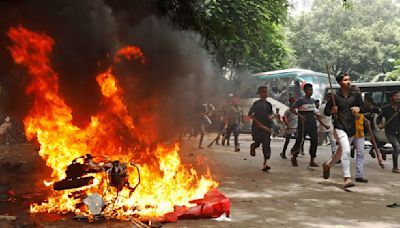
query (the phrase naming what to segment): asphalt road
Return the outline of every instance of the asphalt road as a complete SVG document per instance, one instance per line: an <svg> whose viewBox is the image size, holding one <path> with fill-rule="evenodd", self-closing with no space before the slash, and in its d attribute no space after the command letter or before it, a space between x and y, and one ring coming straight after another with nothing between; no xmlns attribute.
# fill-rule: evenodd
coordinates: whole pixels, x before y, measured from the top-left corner
<svg viewBox="0 0 400 228"><path fill-rule="evenodd" d="M281 159L279 155L283 144L283 138L272 139L272 157L270 163L271 171L267 173L261 171L263 159L261 149L257 149L256 157L249 156L249 146L252 138L248 135L241 135L241 152L234 152L234 146L214 146L210 148L196 149L197 139L185 140L182 144L182 160L186 163L192 163L196 168L198 161L202 161L200 170L204 170L204 165L208 166L214 179L220 183L219 190L231 199L231 210L230 221L217 221L213 219L180 220L176 223L166 224L162 227L330 227L334 228L351 227L400 227L400 208L389 208L385 206L396 202L400 205L400 175L391 172L392 165L391 156L385 163L387 168L383 170L378 165L366 152L365 177L369 179L369 183L356 183L356 186L346 191L342 187L343 181L341 167L337 165L331 169L331 177L327 181L322 178L321 168L308 168L309 155L299 156L299 167L291 167L290 161ZM37 154L32 146L26 145L4 146L0 148L0 163L4 164L8 160L17 158L24 161L21 168L22 175L14 171L14 176L6 174L2 168L2 182L7 183L7 177L12 178L11 182L18 185L14 186L17 195L34 191L35 187L29 181L38 177L38 172L43 173ZM17 202L13 203L18 219L14 222L0 222L0 227L17 227L21 224L31 228L33 224L43 227L135 227L128 222L109 221L105 223L95 224L74 221L67 216L55 216L51 219L42 220L27 213L27 201ZM330 146L322 146L318 148L316 161L320 164L330 156ZM11 209L10 205L0 204L0 215ZM205 146L211 141L215 134L211 134L205 137ZM352 159L352 174L354 175L354 159ZM306 155L308 151L308 141L305 145ZM294 139L289 146L293 145Z"/></svg>
<svg viewBox="0 0 400 228"><path fill-rule="evenodd" d="M330 227L334 228L349 227L400 227L400 208L389 208L385 206L396 202L400 204L400 175L391 172L392 162L390 154L385 164L387 168L384 170L379 167L377 161L365 152L365 177L369 179L369 183L358 183L347 191L342 187L343 181L341 166L336 164L331 170L331 177L327 180L322 179L322 168L308 168L308 141L305 145L306 155L299 157L299 167L292 167L289 160L283 160L279 155L284 141L281 137L273 139L271 144L272 154L270 165L272 169L269 173L261 172L263 158L261 149L257 149L256 157L249 156L250 135L241 135L241 152L234 152L234 147L213 146L212 148L203 150L193 149L197 144L195 140L184 142L183 159L188 159L186 151L190 151L198 156L203 156L208 159L213 174L220 183L219 190L231 199L231 221L220 222L215 220L182 220L175 224L169 224L164 227ZM325 145L318 148L316 160L320 165L331 156L330 147ZM355 175L355 159L351 160L352 175ZM206 143L210 141L214 135L210 135ZM294 140L289 144L289 150L294 142Z"/></svg>

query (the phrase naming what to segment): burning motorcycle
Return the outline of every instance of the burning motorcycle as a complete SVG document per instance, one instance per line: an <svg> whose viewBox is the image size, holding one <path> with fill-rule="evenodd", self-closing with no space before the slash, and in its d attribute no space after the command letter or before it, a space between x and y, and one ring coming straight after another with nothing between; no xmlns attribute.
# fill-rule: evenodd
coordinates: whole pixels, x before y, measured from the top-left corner
<svg viewBox="0 0 400 228"><path fill-rule="evenodd" d="M107 174L108 181L109 185L116 188L119 193L124 187L128 188L133 193L137 187L140 183L140 173L138 165L132 162L128 163L121 162L117 160L111 161L107 159L99 162L95 162L93 157L89 154L84 155L86 156L79 157L73 160L71 164L67 168L65 172L66 176L63 180L53 183L53 189L58 191L83 187L92 184L94 177L86 175L93 173L98 173L103 172ZM127 169L129 165L134 166L137 170L138 176L138 180L137 184L133 187L130 186L128 179L128 174Z"/></svg>

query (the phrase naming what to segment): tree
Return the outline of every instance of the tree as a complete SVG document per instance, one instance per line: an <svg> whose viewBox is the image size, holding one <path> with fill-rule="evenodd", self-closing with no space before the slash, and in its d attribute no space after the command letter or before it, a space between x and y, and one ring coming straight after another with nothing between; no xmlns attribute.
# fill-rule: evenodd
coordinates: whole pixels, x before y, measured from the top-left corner
<svg viewBox="0 0 400 228"><path fill-rule="evenodd" d="M385 81L400 81L400 59L397 60L393 62L393 66L394 70L386 74ZM400 51L400 48L399 49Z"/></svg>
<svg viewBox="0 0 400 228"><path fill-rule="evenodd" d="M287 66L287 57L288 49L285 43L284 31L282 26L286 19L286 14L288 5L287 0L266 0L262 1L252 0L228 0L224 1L208 0L171 0L163 1L159 0L158 3L161 15L167 15L179 28L193 30L199 32L202 37L204 47L213 55L221 67L231 69L237 68L246 69L253 72L277 69Z"/></svg>
<svg viewBox="0 0 400 228"><path fill-rule="evenodd" d="M293 65L318 71L325 71L325 64L329 63L334 65L335 70L340 71L349 71L356 80L363 81L368 81L375 75L381 72L391 70L383 68L386 60L392 58L399 59L400 53L396 50L400 43L400 20L397 15L400 15L400 9L389 0L355 0L351 1L351 7L343 7L343 2L339 0L330 1L316 0L311 12L305 14L293 19L289 26L289 34L288 34L290 46L294 49L295 61Z"/></svg>

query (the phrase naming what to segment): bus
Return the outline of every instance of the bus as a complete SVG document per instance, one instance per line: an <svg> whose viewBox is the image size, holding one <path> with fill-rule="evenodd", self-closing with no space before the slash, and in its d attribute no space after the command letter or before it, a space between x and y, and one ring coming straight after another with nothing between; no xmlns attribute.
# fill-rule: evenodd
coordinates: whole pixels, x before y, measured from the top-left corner
<svg viewBox="0 0 400 228"><path fill-rule="evenodd" d="M251 106L258 97L255 93L258 86L264 85L268 87L269 93L267 100L271 103L275 112L276 108L279 108L281 116L289 107L289 97L300 97L304 95L303 88L304 84L309 83L313 85L314 92L312 97L322 103L327 85L329 88L329 80L327 74L305 69L292 68L290 69L264 72L253 74L246 84L248 88L242 88L241 101L240 103L243 109L244 117L242 131L245 132L250 132L251 125L251 121L247 115L248 112ZM335 78L331 75L331 83L337 85Z"/></svg>

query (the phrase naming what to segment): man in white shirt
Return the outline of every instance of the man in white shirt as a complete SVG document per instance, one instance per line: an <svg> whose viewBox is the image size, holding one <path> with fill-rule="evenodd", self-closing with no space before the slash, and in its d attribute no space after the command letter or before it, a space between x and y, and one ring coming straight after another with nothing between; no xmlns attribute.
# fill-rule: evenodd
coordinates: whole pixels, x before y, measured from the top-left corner
<svg viewBox="0 0 400 228"><path fill-rule="evenodd" d="M324 101L322 105L320 105L319 110L320 119L324 124L325 125L329 126L329 130L320 124L318 129L319 141L318 145L322 145L324 141L328 138L331 146L332 155L336 150L336 141L333 135L333 125L332 118L331 116L327 116L324 114L324 110L326 106L327 101L331 95L329 92L326 96Z"/></svg>

